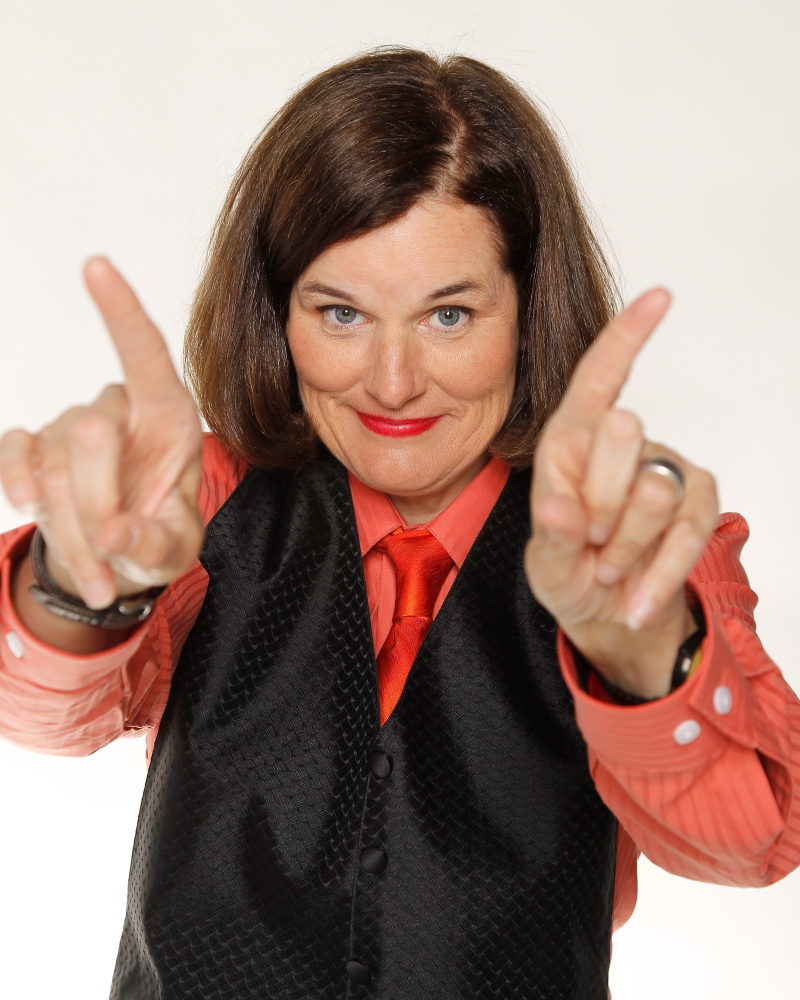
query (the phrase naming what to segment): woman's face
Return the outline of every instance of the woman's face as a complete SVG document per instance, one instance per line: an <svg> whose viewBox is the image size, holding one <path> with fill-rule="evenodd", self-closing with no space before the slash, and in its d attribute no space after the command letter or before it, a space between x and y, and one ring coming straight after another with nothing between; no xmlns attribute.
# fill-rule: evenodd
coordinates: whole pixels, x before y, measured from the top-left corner
<svg viewBox="0 0 800 1000"><path fill-rule="evenodd" d="M452 200L430 199L415 206L396 222L326 249L303 273L292 290L287 328L289 347L296 367L302 403L323 443L359 480L396 498L428 498L435 509L443 509L480 470L487 459L487 449L506 418L514 387L518 341L516 288L513 278L502 266L493 225L483 209Z"/></svg>

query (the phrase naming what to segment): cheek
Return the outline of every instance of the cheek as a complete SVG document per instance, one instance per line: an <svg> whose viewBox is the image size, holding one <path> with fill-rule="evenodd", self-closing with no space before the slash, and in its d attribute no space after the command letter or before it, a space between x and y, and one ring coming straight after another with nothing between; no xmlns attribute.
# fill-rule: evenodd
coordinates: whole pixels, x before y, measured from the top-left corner
<svg viewBox="0 0 800 1000"><path fill-rule="evenodd" d="M517 351L516 338L507 335L494 337L490 335L479 343L473 344L456 358L452 355L442 359L439 365L440 377L439 384L453 395L467 401L497 401L510 400L514 388L517 364Z"/></svg>
<svg viewBox="0 0 800 1000"><path fill-rule="evenodd" d="M358 379L361 367L360 353L356 345L341 341L333 342L319 336L302 322L291 323L287 323L287 341L297 375L301 398L308 399L310 394L334 392L340 392L352 385Z"/></svg>

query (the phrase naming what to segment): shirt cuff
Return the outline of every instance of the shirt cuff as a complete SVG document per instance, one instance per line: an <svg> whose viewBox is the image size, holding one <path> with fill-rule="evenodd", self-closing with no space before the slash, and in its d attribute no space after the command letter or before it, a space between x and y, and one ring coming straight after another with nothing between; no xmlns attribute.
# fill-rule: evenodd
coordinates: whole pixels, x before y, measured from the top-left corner
<svg viewBox="0 0 800 1000"><path fill-rule="evenodd" d="M28 551L35 529L35 524L19 530L18 536L6 551L0 563L0 660L6 673L35 686L57 691L75 691L96 683L123 666L140 646L146 631L146 623L142 623L130 637L120 644L97 653L86 655L73 654L47 645L31 633L19 619L11 599L11 580L14 566Z"/></svg>
<svg viewBox="0 0 800 1000"><path fill-rule="evenodd" d="M557 647L562 673L575 702L576 720L588 746L603 764L645 771L680 770L700 766L722 753L728 740L750 749L757 745L753 697L736 655L722 626L721 616L712 611L702 591L695 592L705 616L708 631L702 645L702 659L697 672L676 690L663 698L638 706L622 706L601 700L582 690L571 646L562 631L558 630Z"/></svg>

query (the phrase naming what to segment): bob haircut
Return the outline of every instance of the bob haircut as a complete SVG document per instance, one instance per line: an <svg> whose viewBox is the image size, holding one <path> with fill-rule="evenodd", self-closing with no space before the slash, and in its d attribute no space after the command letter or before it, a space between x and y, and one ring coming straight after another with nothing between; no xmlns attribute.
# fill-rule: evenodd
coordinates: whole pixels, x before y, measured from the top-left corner
<svg viewBox="0 0 800 1000"><path fill-rule="evenodd" d="M617 298L610 270L592 233L568 165L550 125L520 88L502 73L474 59L455 54L439 60L421 51L387 46L350 59L315 76L288 100L251 147L237 172L212 235L208 258L189 319L184 358L187 378L210 429L255 468L297 468L314 458L315 434L301 406L285 332L291 288L310 263L328 247L393 222L426 196L449 196L486 209L496 227L503 263L517 283L520 348L515 391L508 416L490 450L516 466L529 465L537 437L562 396L578 358L615 310Z"/></svg>

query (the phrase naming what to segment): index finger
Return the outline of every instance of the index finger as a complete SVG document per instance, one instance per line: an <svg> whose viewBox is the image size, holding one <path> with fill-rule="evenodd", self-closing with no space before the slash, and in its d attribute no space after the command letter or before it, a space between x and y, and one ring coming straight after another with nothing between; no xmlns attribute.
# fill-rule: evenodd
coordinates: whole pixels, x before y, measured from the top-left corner
<svg viewBox="0 0 800 1000"><path fill-rule="evenodd" d="M165 342L160 332L148 317L133 290L106 257L95 257L88 260L84 268L85 283L103 318L119 356L125 376L126 385L132 400L152 399L171 394L182 385L173 365Z"/></svg>
<svg viewBox="0 0 800 1000"><path fill-rule="evenodd" d="M654 288L642 294L607 324L586 351L576 367L567 389L551 420L563 426L595 428L606 412L614 405L630 372L635 357L666 312L672 299L669 292L662 288Z"/></svg>

